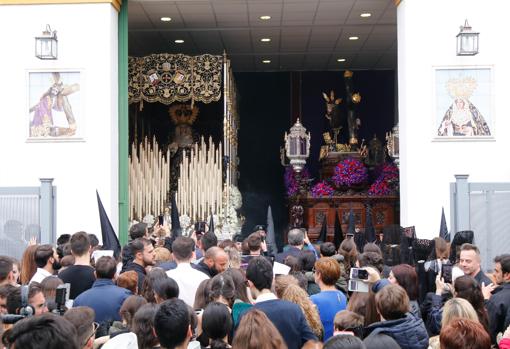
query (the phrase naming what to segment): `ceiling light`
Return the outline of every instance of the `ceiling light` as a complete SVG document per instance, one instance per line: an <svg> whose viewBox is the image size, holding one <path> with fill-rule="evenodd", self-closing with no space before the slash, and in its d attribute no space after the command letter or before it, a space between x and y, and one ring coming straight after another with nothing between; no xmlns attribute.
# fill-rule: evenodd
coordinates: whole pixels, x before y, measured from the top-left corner
<svg viewBox="0 0 510 349"><path fill-rule="evenodd" d="M267 60L262 60L262 63L267 64L271 63L271 60L265 59Z"/></svg>
<svg viewBox="0 0 510 349"><path fill-rule="evenodd" d="M347 60L344 58L339 58L338 57L337 62L344 62Z"/></svg>
<svg viewBox="0 0 510 349"><path fill-rule="evenodd" d="M271 16L267 15L264 15L259 17L261 20L267 20L271 19Z"/></svg>
<svg viewBox="0 0 510 349"><path fill-rule="evenodd" d="M269 38L261 38L260 41L263 42L269 42L272 40Z"/></svg>
<svg viewBox="0 0 510 349"><path fill-rule="evenodd" d="M357 40L360 38L357 36L352 36L348 38L350 39L348 40L355 41L353 40Z"/></svg>
<svg viewBox="0 0 510 349"><path fill-rule="evenodd" d="M366 18L371 17L371 13L362 13L361 12L360 17Z"/></svg>
<svg viewBox="0 0 510 349"><path fill-rule="evenodd" d="M171 17L161 17L160 20L164 22L170 22L172 20Z"/></svg>
<svg viewBox="0 0 510 349"><path fill-rule="evenodd" d="M180 44L184 43L184 40L180 39L178 39L174 41L175 43Z"/></svg>

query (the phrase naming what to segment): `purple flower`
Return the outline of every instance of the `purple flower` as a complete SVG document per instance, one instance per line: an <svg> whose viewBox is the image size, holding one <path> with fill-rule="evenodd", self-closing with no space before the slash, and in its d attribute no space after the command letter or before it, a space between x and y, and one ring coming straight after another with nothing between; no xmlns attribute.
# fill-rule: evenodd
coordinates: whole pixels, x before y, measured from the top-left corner
<svg viewBox="0 0 510 349"><path fill-rule="evenodd" d="M313 197L317 197L332 196L334 192L334 189L324 181L318 183L312 188L311 192Z"/></svg>
<svg viewBox="0 0 510 349"><path fill-rule="evenodd" d="M358 159L348 158L338 163L335 169L335 173L332 178L332 179L337 186L351 186L355 185L360 184L367 181L368 177L368 172L364 164Z"/></svg>

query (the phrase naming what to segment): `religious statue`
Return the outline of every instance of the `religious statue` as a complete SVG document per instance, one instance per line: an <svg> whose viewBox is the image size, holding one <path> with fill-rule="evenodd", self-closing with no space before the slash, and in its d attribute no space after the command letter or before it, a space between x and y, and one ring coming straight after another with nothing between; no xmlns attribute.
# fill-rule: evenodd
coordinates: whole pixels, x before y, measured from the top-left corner
<svg viewBox="0 0 510 349"><path fill-rule="evenodd" d="M349 144L355 148L358 144L358 129L361 123L359 118L356 117L356 112L357 106L361 101L361 94L353 92L352 79L353 73L347 69L344 73L344 77L346 92L346 99L347 117L349 140Z"/></svg>
<svg viewBox="0 0 510 349"><path fill-rule="evenodd" d="M368 156L365 161L366 161L366 164L370 167L374 167L383 164L385 160L385 151L381 141L379 140L375 134L374 133L374 138L369 142L368 151Z"/></svg>
<svg viewBox="0 0 510 349"><path fill-rule="evenodd" d="M335 95L332 89L329 96L325 93L322 94L326 102L326 112L325 117L329 120L330 127L334 134L334 144L338 143L338 135L345 121L345 116L340 111L340 104L342 100L341 98L335 99Z"/></svg>
<svg viewBox="0 0 510 349"><path fill-rule="evenodd" d="M192 124L196 121L199 110L197 106L192 106L185 104L179 104L172 105L169 109L169 113L172 121L175 125L173 141L170 147L174 147L183 148L190 147L194 142Z"/></svg>

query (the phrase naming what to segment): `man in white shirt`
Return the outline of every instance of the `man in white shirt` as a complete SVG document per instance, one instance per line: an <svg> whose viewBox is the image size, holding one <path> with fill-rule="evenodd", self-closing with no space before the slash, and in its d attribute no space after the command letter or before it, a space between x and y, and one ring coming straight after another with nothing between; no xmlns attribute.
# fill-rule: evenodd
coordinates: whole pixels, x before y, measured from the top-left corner
<svg viewBox="0 0 510 349"><path fill-rule="evenodd" d="M46 277L53 275L55 271L60 269L61 265L60 264L59 257L57 253L55 248L49 244L38 246L35 253L35 262L38 267L36 272L30 281L30 283L35 282L41 283Z"/></svg>
<svg viewBox="0 0 510 349"><path fill-rule="evenodd" d="M195 251L194 253L195 245L193 239L186 237L177 237L172 245L172 252L177 265L175 269L167 271L167 275L176 281L179 287L179 298L181 299L190 306L193 307L197 289L201 282L209 278L206 274L191 267L191 262L195 257Z"/></svg>

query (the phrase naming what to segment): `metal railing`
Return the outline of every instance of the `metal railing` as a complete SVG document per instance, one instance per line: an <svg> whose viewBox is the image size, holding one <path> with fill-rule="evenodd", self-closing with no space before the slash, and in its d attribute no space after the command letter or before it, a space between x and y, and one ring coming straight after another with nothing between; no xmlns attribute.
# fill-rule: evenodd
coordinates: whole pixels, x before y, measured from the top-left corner
<svg viewBox="0 0 510 349"><path fill-rule="evenodd" d="M52 184L53 178L40 178L40 187L0 187L0 255L6 255L20 259L31 237L36 237L38 243L54 243L56 238L55 233L55 211L56 188Z"/></svg>
<svg viewBox="0 0 510 349"><path fill-rule="evenodd" d="M468 183L468 175L455 175L456 182L450 184L451 222L452 226L450 231L455 232L465 230L470 230L474 231L475 243L481 251L482 267L485 271L493 269L493 260L495 256L505 253L510 253L510 239L508 239L508 232L510 229L510 183Z"/></svg>

